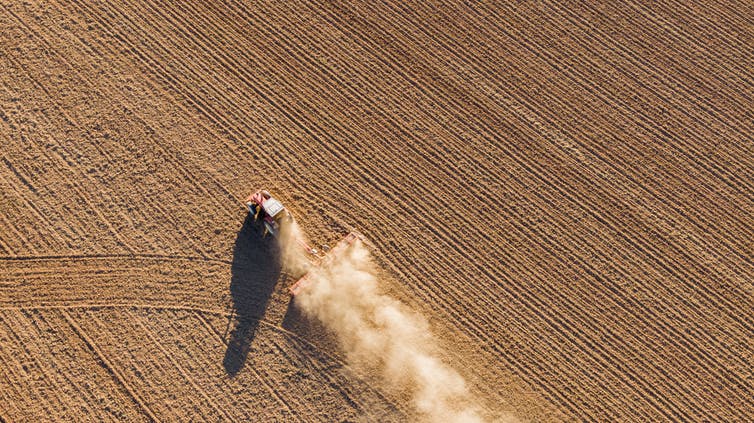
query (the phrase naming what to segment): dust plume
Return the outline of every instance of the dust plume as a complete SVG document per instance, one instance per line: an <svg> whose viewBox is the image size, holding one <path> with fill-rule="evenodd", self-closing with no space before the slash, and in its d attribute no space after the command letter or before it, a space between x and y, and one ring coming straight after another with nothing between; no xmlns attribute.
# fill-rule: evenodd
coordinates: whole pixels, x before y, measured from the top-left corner
<svg viewBox="0 0 754 423"><path fill-rule="evenodd" d="M425 319L407 309L403 304L388 296L378 292L374 268L367 249L359 241L337 258L322 267L312 268L313 282L297 296L296 301L306 315L318 319L330 330L335 333L351 364L368 372L377 374L387 389L409 395L418 414L427 421L474 422L482 420L470 397L465 381L457 372L442 362L437 348Z"/></svg>
<svg viewBox="0 0 754 423"><path fill-rule="evenodd" d="M280 232L278 236L278 243L283 266L288 272L294 275L301 275L306 273L309 269L311 265L306 256L304 246L308 243L306 235L295 220L291 220L280 227Z"/></svg>

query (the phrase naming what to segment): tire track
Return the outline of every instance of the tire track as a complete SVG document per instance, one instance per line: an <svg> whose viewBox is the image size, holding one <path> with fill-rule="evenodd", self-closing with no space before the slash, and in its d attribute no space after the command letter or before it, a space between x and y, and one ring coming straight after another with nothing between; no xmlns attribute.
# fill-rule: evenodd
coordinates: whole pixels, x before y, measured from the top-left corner
<svg viewBox="0 0 754 423"><path fill-rule="evenodd" d="M88 335L82 329L65 310L61 310L62 315L71 327L87 345L92 352L97 356L99 361L104 364L107 371L112 375L114 380L121 385L150 421L155 422L160 421L149 407L145 404L145 400L140 397L127 381L120 369L115 367L114 365Z"/></svg>
<svg viewBox="0 0 754 423"><path fill-rule="evenodd" d="M231 276L227 261L178 257L166 258L158 255L145 257L116 255L87 257L72 256L35 258L17 257L0 259L3 270L0 274L0 307L63 306L67 305L109 303L122 304L158 304L191 305L204 308L223 309L227 307L227 282Z"/></svg>
<svg viewBox="0 0 754 423"><path fill-rule="evenodd" d="M48 258L43 259L46 260L48 260Z"/></svg>

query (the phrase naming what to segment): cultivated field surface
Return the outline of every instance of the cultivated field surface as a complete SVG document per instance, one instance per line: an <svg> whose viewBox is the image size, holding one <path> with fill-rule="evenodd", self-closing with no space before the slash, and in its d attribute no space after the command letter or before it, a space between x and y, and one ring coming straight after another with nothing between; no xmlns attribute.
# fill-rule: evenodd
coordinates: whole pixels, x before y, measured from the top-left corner
<svg viewBox="0 0 754 423"><path fill-rule="evenodd" d="M443 362L464 378L479 416L492 421L754 421L754 4L750 1L367 1L4 1L0 1L0 421L410 421L426 419L408 394L351 362L328 327L304 314L285 290L295 279L247 215L242 201L253 189L266 188L287 205L314 245L333 244L353 228L369 239L381 290L427 319Z"/></svg>

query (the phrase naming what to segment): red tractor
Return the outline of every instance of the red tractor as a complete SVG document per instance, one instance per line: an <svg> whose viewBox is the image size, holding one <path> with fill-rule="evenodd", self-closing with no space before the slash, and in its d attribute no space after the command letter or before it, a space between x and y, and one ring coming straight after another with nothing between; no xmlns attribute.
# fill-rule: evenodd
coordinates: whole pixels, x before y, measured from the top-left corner
<svg viewBox="0 0 754 423"><path fill-rule="evenodd" d="M249 196L246 200L246 205L256 221L262 220L264 227L264 236L270 234L274 237L279 237L281 227L292 222L293 218L286 208L266 190L259 190ZM328 253L323 255L315 248L310 247L304 240L299 238L295 240L309 255L309 260L315 266L320 266L333 260L356 241L364 239L358 232L351 232L331 249L324 245L322 249ZM291 295L295 296L307 285L311 282L311 273L307 273L288 289Z"/></svg>
<svg viewBox="0 0 754 423"><path fill-rule="evenodd" d="M255 222L261 219L264 226L264 237L268 234L277 237L280 231L281 225L291 221L292 217L288 211L281 202L271 196L269 192L265 190L260 190L250 195L245 201L250 213L254 216Z"/></svg>

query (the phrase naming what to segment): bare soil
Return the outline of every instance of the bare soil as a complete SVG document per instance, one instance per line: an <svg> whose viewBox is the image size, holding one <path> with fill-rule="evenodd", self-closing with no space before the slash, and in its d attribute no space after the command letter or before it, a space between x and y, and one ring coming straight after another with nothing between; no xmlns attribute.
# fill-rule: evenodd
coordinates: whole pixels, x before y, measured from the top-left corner
<svg viewBox="0 0 754 423"><path fill-rule="evenodd" d="M372 241L386 291L428 318L443 347L445 361L464 375L487 417L543 421L754 421L754 106L754 7L746 1L660 2L376 2L192 2L55 0L47 2L3 1L0 10L0 420L259 421L403 421L417 418L402 394L349 367L325 328L302 317L284 290L293 280L247 218L240 200L259 186L271 190L288 206L316 244L332 243L353 228Z"/></svg>

